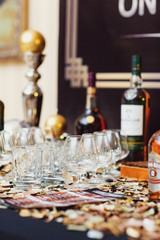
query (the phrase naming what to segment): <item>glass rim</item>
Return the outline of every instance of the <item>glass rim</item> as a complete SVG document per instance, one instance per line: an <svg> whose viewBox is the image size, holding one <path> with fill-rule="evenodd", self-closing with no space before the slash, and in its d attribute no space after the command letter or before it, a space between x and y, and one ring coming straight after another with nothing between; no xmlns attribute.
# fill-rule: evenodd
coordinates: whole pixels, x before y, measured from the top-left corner
<svg viewBox="0 0 160 240"><path fill-rule="evenodd" d="M22 146L15 145L11 148L14 149L27 149L27 148L40 150L40 147L37 145L22 145L24 146L20 145Z"/></svg>

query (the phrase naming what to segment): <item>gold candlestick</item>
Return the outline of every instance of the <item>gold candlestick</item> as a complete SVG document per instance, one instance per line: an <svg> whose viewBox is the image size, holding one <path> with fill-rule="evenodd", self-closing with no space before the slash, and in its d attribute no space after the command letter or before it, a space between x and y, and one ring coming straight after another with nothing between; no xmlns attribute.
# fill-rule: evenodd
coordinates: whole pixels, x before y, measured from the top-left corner
<svg viewBox="0 0 160 240"><path fill-rule="evenodd" d="M44 50L45 44L45 40L42 34L36 31L32 30L26 30L21 34L20 39L20 48L23 53L23 57L24 61L27 65L29 68L26 74L26 76L29 81L22 93L23 98L24 116L24 121L21 125L38 126L39 124L41 111L43 98L43 94L40 88L37 84L37 82L41 77L37 70L40 65L41 65L43 61L45 56L42 52Z"/></svg>

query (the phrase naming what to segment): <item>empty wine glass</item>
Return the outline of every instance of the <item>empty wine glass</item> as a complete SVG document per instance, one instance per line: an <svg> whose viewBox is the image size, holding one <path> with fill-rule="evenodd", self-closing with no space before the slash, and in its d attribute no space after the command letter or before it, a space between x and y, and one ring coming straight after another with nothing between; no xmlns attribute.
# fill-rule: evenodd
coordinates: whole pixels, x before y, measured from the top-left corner
<svg viewBox="0 0 160 240"><path fill-rule="evenodd" d="M99 160L98 155L96 148L95 142L92 134L88 133L84 134L82 134L82 135L79 146L78 157L79 155L78 162L78 172L82 175L88 173L91 177L89 181L88 188L94 187L99 183L99 179L97 177L96 172Z"/></svg>
<svg viewBox="0 0 160 240"><path fill-rule="evenodd" d="M3 130L4 131L0 131L0 167L3 167L1 166L6 165L12 163L13 153L12 155L12 150L13 142L11 136L7 131ZM10 181L12 180L11 173L11 167L10 170L7 175L5 173L3 178L3 175L1 175L0 180L3 181Z"/></svg>
<svg viewBox="0 0 160 240"><path fill-rule="evenodd" d="M81 175L81 170L78 163L80 161L78 160L79 156L78 153L79 149L79 145L81 138L81 136L79 135L70 135L69 137L68 135L64 143L64 151L63 155L64 161L64 168L66 172L66 182L68 182L68 179L71 178L73 179L74 178L76 179L77 177L77 181L73 181L73 184L72 185L68 185L67 183L67 188L72 189L82 189L82 186L84 190L84 185L83 185L79 176ZM69 183L70 184L70 180Z"/></svg>
<svg viewBox="0 0 160 240"><path fill-rule="evenodd" d="M28 133L29 129L27 128L20 128L13 136L13 142L14 146L23 146L28 145Z"/></svg>
<svg viewBox="0 0 160 240"><path fill-rule="evenodd" d="M125 132L126 131L124 131L120 129L115 129L115 132L116 130L118 134L120 139L121 149L121 155L120 160L124 160L128 155L129 153L129 149L128 145L127 136Z"/></svg>
<svg viewBox="0 0 160 240"><path fill-rule="evenodd" d="M42 128L41 129L45 139L45 142L51 142L55 141L55 135L52 127L50 126L45 126Z"/></svg>
<svg viewBox="0 0 160 240"><path fill-rule="evenodd" d="M63 184L64 183L64 179L60 171L62 170L61 168L61 164L60 159L62 152L62 146L60 149L58 146L58 154L57 151L57 147L55 144L55 142L45 142L47 143L40 144L39 147L41 149L42 153L42 186L46 186L50 185L55 186L59 186Z"/></svg>
<svg viewBox="0 0 160 240"><path fill-rule="evenodd" d="M122 153L120 139L118 132L115 130L103 130L103 131L106 135L108 139L110 146L110 147L112 154L112 163L114 163L114 164L119 160L121 159L121 155Z"/></svg>
<svg viewBox="0 0 160 240"><path fill-rule="evenodd" d="M110 146L112 154L112 160L110 165L108 169L109 171L109 172L113 178L118 177L119 177L120 174L118 170L118 173L114 168L116 163L120 160L122 155L122 151L121 147L120 138L118 132L115 130L103 130L103 131L106 135L108 139Z"/></svg>
<svg viewBox="0 0 160 240"><path fill-rule="evenodd" d="M4 131L0 131L0 164L1 166L12 162L12 149L13 143L11 137L9 133L3 130Z"/></svg>
<svg viewBox="0 0 160 240"><path fill-rule="evenodd" d="M45 137L42 130L40 129L42 128L36 127L31 127L30 129L29 127L28 136L28 144L31 145L38 145L45 142Z"/></svg>
<svg viewBox="0 0 160 240"><path fill-rule="evenodd" d="M99 160L97 168L99 171L97 172L102 172L102 176L107 174L107 170L110 164L111 164L112 158L112 154L109 142L106 134L104 133L106 132L94 132L94 134L93 134L96 146L97 151L99 158Z"/></svg>
<svg viewBox="0 0 160 240"><path fill-rule="evenodd" d="M60 140L56 140L48 144L52 144L54 149L54 158L55 156L54 165L54 170L55 168L54 176L54 180L57 184L61 185L59 184L64 184L64 165L63 160L65 155L64 150L64 141Z"/></svg>

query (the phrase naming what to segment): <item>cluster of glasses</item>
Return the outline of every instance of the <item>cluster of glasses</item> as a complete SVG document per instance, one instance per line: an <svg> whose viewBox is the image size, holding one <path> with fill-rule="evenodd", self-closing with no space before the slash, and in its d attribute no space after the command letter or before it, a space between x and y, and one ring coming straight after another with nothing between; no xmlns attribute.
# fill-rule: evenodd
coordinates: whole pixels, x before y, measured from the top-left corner
<svg viewBox="0 0 160 240"><path fill-rule="evenodd" d="M110 178L114 179L119 176L119 171L116 170L115 166L117 162L127 157L129 153L127 137L123 131L116 129L111 130L105 130L101 132L88 133L80 135L72 135L67 137L64 143L64 148L63 150L65 154L64 168L67 174L72 176L76 179L72 185L68 186L68 188L73 189L86 189L95 187L100 184L104 184Z"/></svg>
<svg viewBox="0 0 160 240"><path fill-rule="evenodd" d="M54 135L51 129L42 129L38 127L34 127L30 128L21 128L11 136L7 131L0 131L0 164L3 165L8 163L12 163L12 175L10 175L10 179L17 188L27 189L29 185L40 186L45 186L50 185L55 186L60 185L69 189L87 189L95 187L99 184L104 184L108 177L109 176L116 177L114 166L120 160L126 158L129 153L126 135L119 130L105 130L101 132L94 132L93 134L89 133L81 135L68 135L64 141L60 140L55 140Z"/></svg>
<svg viewBox="0 0 160 240"><path fill-rule="evenodd" d="M64 182L64 178L62 176L62 169L60 168L61 156L60 152L62 141L55 141L54 134L51 128L47 128L43 129L38 127L33 127L29 128L21 128L12 134L6 131L0 131L0 166L3 166L9 163L12 163L12 169L11 173L7 175L7 178L1 176L0 181L6 180L14 183L15 187L23 189L27 189L29 185L34 185L35 187L41 185L45 186L52 183L57 184Z"/></svg>

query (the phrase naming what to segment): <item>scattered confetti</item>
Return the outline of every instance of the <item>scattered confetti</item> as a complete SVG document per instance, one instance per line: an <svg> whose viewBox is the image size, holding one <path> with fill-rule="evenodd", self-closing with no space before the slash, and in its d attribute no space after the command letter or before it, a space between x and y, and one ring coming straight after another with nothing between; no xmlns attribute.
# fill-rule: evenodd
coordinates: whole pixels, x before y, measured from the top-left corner
<svg viewBox="0 0 160 240"><path fill-rule="evenodd" d="M90 238L97 239L101 239L105 236L104 235L102 232L95 230L89 230L87 233L87 237Z"/></svg>
<svg viewBox="0 0 160 240"><path fill-rule="evenodd" d="M43 218L45 222L56 221L66 226L66 229L70 231L86 231L87 237L95 239L102 239L107 234L111 234L118 236L125 234L130 238L135 239L149 239L156 240L160 239L160 202L148 201L148 182L145 181L129 180L122 178L118 180L106 182L103 186L99 186L97 193L102 194L100 198L106 196L116 196L116 198L110 198L106 201L89 202L81 201L73 205L68 209L61 209L55 206L46 206L39 208L35 207L31 208L22 208L18 209L20 217L31 217L39 219ZM40 188L39 186L31 186L25 191L14 188L11 183L3 181L0 184L0 208L7 208L3 203L5 199L23 202L23 199L30 197L32 199L37 197L45 201L45 196L51 194L59 196L64 195L68 196L69 190L59 187L49 186ZM3 169L3 174L6 173L11 166L9 165Z"/></svg>

